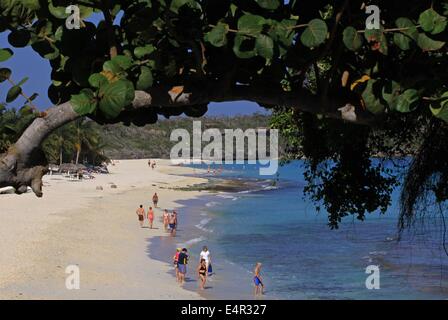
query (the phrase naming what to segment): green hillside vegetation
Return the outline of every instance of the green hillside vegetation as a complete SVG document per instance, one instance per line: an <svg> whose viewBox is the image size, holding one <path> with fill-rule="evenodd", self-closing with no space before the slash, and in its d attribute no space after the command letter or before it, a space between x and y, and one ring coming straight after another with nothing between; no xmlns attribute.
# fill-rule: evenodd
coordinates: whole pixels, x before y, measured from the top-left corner
<svg viewBox="0 0 448 320"><path fill-rule="evenodd" d="M178 142L174 141L170 141L170 135L173 130L178 129L186 129L192 137L192 128L194 119L183 117L178 117L159 121L155 124L140 127L133 125L129 126L125 126L121 124L106 125L102 126L95 124L92 125L99 132L101 141L105 144L104 149L104 154L111 159L163 158L169 158L171 148ZM267 115L256 114L230 117L205 117L200 119L203 131L210 128L218 128L222 133L226 129L235 129L239 128L243 130L269 127L271 117ZM203 147L208 143L203 142Z"/></svg>

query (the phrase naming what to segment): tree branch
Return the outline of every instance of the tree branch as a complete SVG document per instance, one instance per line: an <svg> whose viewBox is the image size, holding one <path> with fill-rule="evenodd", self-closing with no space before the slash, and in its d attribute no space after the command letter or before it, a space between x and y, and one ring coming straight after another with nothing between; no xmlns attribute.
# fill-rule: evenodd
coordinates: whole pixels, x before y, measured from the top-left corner
<svg viewBox="0 0 448 320"><path fill-rule="evenodd" d="M193 92L183 87L173 87L163 86L152 88L148 92L136 91L133 103L124 112L139 111L143 108L181 106L191 106L213 102L221 102L246 100L262 104L285 106L289 106L301 111L317 114L321 114L334 118L362 124L371 124L374 117L359 107L355 107L341 97L331 97L331 105L323 105L320 97L303 90L295 92L278 91L241 85L228 88L224 93L217 90L210 90L217 84L213 83L210 87L200 88ZM47 171L47 165L45 157L40 149L42 143L48 135L60 127L81 117L74 110L70 102L66 102L48 109L44 117L36 118L24 132L16 143L4 154L0 156L0 187L12 186L16 188L17 193L26 192L27 186L31 186L35 194L40 197L42 196L42 177Z"/></svg>

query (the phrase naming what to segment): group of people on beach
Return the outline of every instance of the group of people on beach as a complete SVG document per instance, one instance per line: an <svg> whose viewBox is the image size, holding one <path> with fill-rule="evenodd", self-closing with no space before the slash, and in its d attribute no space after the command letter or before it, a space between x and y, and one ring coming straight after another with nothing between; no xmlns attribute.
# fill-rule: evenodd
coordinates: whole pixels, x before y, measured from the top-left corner
<svg viewBox="0 0 448 320"><path fill-rule="evenodd" d="M211 261L211 253L205 245L199 255L199 262L196 271L198 278L200 290L204 290L207 280L213 273ZM173 257L173 261L176 277L176 281L182 286L185 282L187 271L187 267L189 256L187 248L177 248L175 255ZM175 236L178 223L178 216L176 210L174 210L170 213L166 208L164 210L162 218L165 231L170 231L170 236ZM151 205L147 213L141 204L136 211L140 227L144 228L144 221L146 216L150 229L152 229L155 216L154 210ZM254 275L253 279L254 283L254 292L255 296L264 294L264 286L261 275L261 268L262 264L258 262L254 269ZM158 208L159 197L155 192L152 198L154 208Z"/></svg>
<svg viewBox="0 0 448 320"><path fill-rule="evenodd" d="M208 277L212 275L211 255L210 252L206 246L204 246L199 256L199 263L196 269L199 281L199 287L201 290L205 290L205 285ZM181 285L184 284L187 271L187 266L189 257L187 248L177 248L175 255L173 257L173 262L175 270L176 275L176 279Z"/></svg>
<svg viewBox="0 0 448 320"><path fill-rule="evenodd" d="M152 229L153 227L154 216L155 217L154 211L152 206L150 206L147 213L146 213L144 207L143 209L143 205L140 205L138 209L136 211L140 225L143 229L144 225L144 221L146 217L147 219L149 224L149 228ZM152 200L153 202L154 208L157 208L158 202L158 197L157 193L154 193Z"/></svg>
<svg viewBox="0 0 448 320"><path fill-rule="evenodd" d="M163 223L165 231L170 231L171 236L176 236L176 231L178 224L178 215L175 209L171 213L166 209L164 209L163 216ZM141 204L136 212L140 226L142 229L144 226L145 217L148 221L149 229L153 229L153 225L155 214L152 206L150 206L146 214L145 210ZM152 200L154 208L158 208L158 203L159 199L157 193L154 193Z"/></svg>
<svg viewBox="0 0 448 320"><path fill-rule="evenodd" d="M198 277L199 285L199 289L204 290L208 278L213 274L213 270L211 260L211 254L207 246L203 246L202 250L199 255L199 261L198 265L196 269L196 273ZM173 262L175 270L176 277L176 281L182 286L185 282L187 270L187 265L189 260L189 256L187 248L177 248L175 253L173 257ZM259 261L254 268L254 275L253 279L254 283L254 296L264 295L264 286L263 281L261 275L261 269L262 265Z"/></svg>

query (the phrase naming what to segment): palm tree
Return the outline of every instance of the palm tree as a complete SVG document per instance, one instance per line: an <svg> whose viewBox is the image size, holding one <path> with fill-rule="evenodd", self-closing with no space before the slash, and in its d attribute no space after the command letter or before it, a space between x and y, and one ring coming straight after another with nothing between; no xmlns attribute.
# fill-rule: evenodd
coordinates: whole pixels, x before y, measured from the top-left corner
<svg viewBox="0 0 448 320"><path fill-rule="evenodd" d="M97 149L99 144L99 135L97 131L92 127L92 121L86 121L83 119L81 119L75 122L75 141L74 145L76 153L75 165L79 163L79 159L82 151L82 148L85 147L90 151Z"/></svg>

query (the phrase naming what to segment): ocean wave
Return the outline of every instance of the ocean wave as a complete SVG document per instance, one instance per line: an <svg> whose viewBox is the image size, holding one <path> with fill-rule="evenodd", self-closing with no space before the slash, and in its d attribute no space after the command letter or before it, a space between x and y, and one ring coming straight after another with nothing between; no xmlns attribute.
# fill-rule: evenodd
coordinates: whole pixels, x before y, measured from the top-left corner
<svg viewBox="0 0 448 320"><path fill-rule="evenodd" d="M201 230L207 232L211 233L215 230L211 229L209 229L205 227L211 220L211 218L204 218L206 219L202 219L199 224L197 224L194 226Z"/></svg>
<svg viewBox="0 0 448 320"><path fill-rule="evenodd" d="M263 190L275 190L279 189L279 187L270 185L268 186L263 187Z"/></svg>
<svg viewBox="0 0 448 320"><path fill-rule="evenodd" d="M212 201L207 203L204 205L207 207L213 207L220 204L219 202Z"/></svg>
<svg viewBox="0 0 448 320"><path fill-rule="evenodd" d="M216 196L222 198L227 199L231 199L233 201L237 200L239 198L228 194L220 194Z"/></svg>
<svg viewBox="0 0 448 320"><path fill-rule="evenodd" d="M201 237L191 239L183 243L180 243L176 246L184 248L188 248L195 244L200 242L206 240L206 238L202 236L199 236Z"/></svg>
<svg viewBox="0 0 448 320"><path fill-rule="evenodd" d="M369 252L369 255L372 256L383 256L387 254L387 252L385 251L373 251Z"/></svg>

